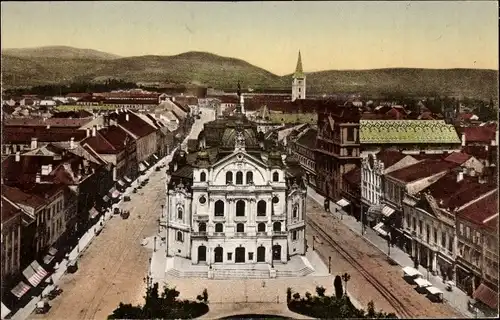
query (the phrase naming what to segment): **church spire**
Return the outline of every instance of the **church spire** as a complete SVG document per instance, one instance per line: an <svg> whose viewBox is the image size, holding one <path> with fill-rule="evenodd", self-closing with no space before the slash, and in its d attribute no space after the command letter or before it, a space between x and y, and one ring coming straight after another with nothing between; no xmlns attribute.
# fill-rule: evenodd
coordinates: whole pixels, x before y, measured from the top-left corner
<svg viewBox="0 0 500 320"><path fill-rule="evenodd" d="M296 68L294 75L294 78L300 78L304 77L303 69L302 65L301 56L300 50L299 50L297 63Z"/></svg>

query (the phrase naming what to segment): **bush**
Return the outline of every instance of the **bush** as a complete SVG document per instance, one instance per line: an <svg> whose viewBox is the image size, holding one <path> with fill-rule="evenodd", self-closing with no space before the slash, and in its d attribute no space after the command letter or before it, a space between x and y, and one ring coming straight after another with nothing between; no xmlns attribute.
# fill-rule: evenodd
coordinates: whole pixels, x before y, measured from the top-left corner
<svg viewBox="0 0 500 320"><path fill-rule="evenodd" d="M307 291L305 295L306 299L300 299L300 294L296 292L293 296L294 299L289 301L288 307L291 311L310 317L318 319L343 318L397 318L394 313L389 314L382 312L376 312L372 301L368 305L368 313L361 309L357 309L351 302L348 296L342 296L339 298L335 296L325 296L324 294L323 287L317 287L318 296L313 296ZM286 291L291 293L291 288ZM320 291L323 295L319 295Z"/></svg>
<svg viewBox="0 0 500 320"><path fill-rule="evenodd" d="M287 289L287 303L291 303L290 302L292 299L292 293L293 293L291 288L289 286Z"/></svg>
<svg viewBox="0 0 500 320"><path fill-rule="evenodd" d="M316 292L319 297L324 297L325 295L326 289L322 286L317 286L316 288Z"/></svg>
<svg viewBox="0 0 500 320"><path fill-rule="evenodd" d="M156 283L147 289L145 299L145 304L142 306L134 306L127 304L120 303L117 309L114 310L112 314L108 316L108 319L188 319L200 317L208 312L208 293L206 289L196 298L201 302L186 300L178 300L179 292L175 288L171 288L164 286L162 294L159 294L158 284Z"/></svg>

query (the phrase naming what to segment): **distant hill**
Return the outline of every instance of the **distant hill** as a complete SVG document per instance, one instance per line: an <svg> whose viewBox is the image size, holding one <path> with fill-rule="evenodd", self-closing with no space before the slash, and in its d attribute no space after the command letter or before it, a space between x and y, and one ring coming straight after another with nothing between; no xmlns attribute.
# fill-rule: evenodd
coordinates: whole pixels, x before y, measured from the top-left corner
<svg viewBox="0 0 500 320"><path fill-rule="evenodd" d="M104 60L120 58L120 56L91 49L83 49L66 46L43 46L45 47L20 48L2 49L2 54L24 58L52 58L75 59L89 59Z"/></svg>
<svg viewBox="0 0 500 320"><path fill-rule="evenodd" d="M44 47L29 49L8 49L2 51L2 65L3 87L28 86L78 81L98 81L108 78L113 78L136 82L154 82L203 85L218 88L235 88L239 79L243 88L250 87L254 89L267 88L272 89L291 88L291 75L279 76L239 59L224 57L204 52L191 52L170 56L159 56L119 57L99 51L66 47ZM422 69L401 68L397 69L351 70L336 70L307 73L308 93L350 93L371 94L400 93L405 94L463 96L487 99L497 96L498 72L494 70L466 69Z"/></svg>

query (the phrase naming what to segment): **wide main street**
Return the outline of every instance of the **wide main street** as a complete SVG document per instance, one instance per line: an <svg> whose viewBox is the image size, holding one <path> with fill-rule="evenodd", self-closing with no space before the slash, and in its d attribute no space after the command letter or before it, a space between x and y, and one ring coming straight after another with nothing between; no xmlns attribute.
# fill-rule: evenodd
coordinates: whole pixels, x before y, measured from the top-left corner
<svg viewBox="0 0 500 320"><path fill-rule="evenodd" d="M131 201L121 203L120 209L131 211L129 219L125 220L118 215L107 221L104 228L78 259L79 270L73 274L65 274L57 284L64 290L62 294L51 301L52 309L44 315L31 314L32 319L105 319L121 302L136 304L143 303L146 286L144 279L148 273L150 260L152 253L150 246L141 246L144 239L154 236L158 231L158 220L161 214L161 206L165 201L165 183L166 177L165 170L151 172L149 183L137 192L130 194ZM188 138L196 138L203 127L203 123L212 120L214 116L213 110L203 109L201 119L196 120L193 126Z"/></svg>

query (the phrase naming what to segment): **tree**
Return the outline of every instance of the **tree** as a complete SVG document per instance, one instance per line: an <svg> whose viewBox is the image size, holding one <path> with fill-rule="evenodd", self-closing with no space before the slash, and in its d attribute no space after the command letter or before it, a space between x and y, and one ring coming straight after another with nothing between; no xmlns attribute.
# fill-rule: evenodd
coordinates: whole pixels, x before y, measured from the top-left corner
<svg viewBox="0 0 500 320"><path fill-rule="evenodd" d="M316 292L319 297L324 297L325 295L325 293L326 289L322 286L317 286L316 288Z"/></svg>
<svg viewBox="0 0 500 320"><path fill-rule="evenodd" d="M292 299L292 295L293 293L291 288L289 286L287 289L287 303L291 303L290 302Z"/></svg>
<svg viewBox="0 0 500 320"><path fill-rule="evenodd" d="M341 277L337 275L334 280L335 295L339 300L343 295L343 290L342 281Z"/></svg>
<svg viewBox="0 0 500 320"><path fill-rule="evenodd" d="M114 310L112 314L108 316L108 319L141 319L142 317L142 308L139 306L133 306L130 304L126 304L120 303L118 308Z"/></svg>

